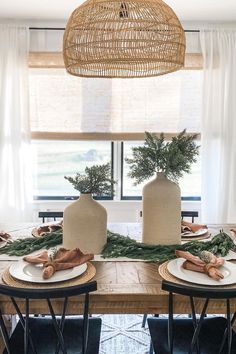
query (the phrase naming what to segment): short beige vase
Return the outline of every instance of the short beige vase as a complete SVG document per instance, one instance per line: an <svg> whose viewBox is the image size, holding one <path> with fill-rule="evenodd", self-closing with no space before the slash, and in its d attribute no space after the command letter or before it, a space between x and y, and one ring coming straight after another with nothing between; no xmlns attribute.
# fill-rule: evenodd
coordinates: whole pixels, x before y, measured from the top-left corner
<svg viewBox="0 0 236 354"><path fill-rule="evenodd" d="M100 254L107 241L107 214L106 210L103 206L93 199L92 194L81 194L78 200L77 200L65 208L63 220L63 247L70 249L78 248L85 253L89 253Z"/></svg>
<svg viewBox="0 0 236 354"><path fill-rule="evenodd" d="M143 230L142 239L144 243L156 245L162 245L181 244L181 195L179 186L175 183L171 181L162 173L157 173L157 177L145 185L143 189Z"/></svg>

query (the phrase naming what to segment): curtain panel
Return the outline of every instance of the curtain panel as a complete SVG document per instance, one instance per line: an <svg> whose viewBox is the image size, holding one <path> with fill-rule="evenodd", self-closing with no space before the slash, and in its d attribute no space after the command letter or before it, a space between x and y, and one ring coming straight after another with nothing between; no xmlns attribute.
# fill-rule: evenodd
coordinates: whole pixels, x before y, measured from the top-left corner
<svg viewBox="0 0 236 354"><path fill-rule="evenodd" d="M29 221L31 218L31 185L30 150L29 104L28 99L28 68L27 64L28 58L28 47L29 35L27 27L10 25L0 25L0 201L0 222L8 222Z"/></svg>
<svg viewBox="0 0 236 354"><path fill-rule="evenodd" d="M201 30L200 36L204 62L202 117L202 215L203 221L211 223L235 223L236 219L236 115L236 101L235 97L236 89L236 28L221 28L209 28Z"/></svg>

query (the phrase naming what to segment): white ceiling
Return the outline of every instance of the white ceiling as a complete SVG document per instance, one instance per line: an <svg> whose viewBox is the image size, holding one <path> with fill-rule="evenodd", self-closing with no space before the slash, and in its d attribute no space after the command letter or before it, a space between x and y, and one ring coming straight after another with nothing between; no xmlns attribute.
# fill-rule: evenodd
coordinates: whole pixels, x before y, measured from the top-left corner
<svg viewBox="0 0 236 354"><path fill-rule="evenodd" d="M43 20L63 21L67 19L71 12L83 2L82 0L0 0L0 18L11 19L31 19L40 21ZM231 22L236 21L236 0L165 0L173 9L181 21L186 21Z"/></svg>

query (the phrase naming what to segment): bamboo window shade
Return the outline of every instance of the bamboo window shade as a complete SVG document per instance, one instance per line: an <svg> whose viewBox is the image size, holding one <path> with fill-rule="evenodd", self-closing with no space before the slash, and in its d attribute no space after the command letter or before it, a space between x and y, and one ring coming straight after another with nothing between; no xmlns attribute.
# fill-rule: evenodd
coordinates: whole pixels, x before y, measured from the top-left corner
<svg viewBox="0 0 236 354"><path fill-rule="evenodd" d="M68 21L64 35L63 48L63 54L66 70L72 75L84 77L129 78L155 76L161 75L178 70L184 65L185 49L185 34L180 22L172 9L161 0L87 0L73 12Z"/></svg>
<svg viewBox="0 0 236 354"><path fill-rule="evenodd" d="M35 138L70 139L128 139L139 140L143 135L144 131L172 133L181 131L185 128L192 133L200 131L201 101L201 91L202 70L182 70L163 76L134 79L118 79L112 80L80 78L67 74L63 68L35 68L30 70L30 110L31 130Z"/></svg>

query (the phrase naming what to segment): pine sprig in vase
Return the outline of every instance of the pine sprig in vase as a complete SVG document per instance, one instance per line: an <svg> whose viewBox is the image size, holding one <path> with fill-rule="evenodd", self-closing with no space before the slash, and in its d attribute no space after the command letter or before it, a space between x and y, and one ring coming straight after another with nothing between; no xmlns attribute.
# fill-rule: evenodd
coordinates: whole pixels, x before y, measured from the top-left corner
<svg viewBox="0 0 236 354"><path fill-rule="evenodd" d="M135 185L136 185L150 178L158 172L162 172L171 180L176 181L183 176L184 173L189 173L191 169L191 164L196 162L196 158L199 153L199 146L196 145L195 141L197 137L197 134L191 135L185 135L186 131L184 130L169 142L165 142L165 137L163 133L161 133L159 138L157 135L145 132L146 138L143 146L135 147L132 148L133 156L132 158L127 158L126 161L130 166L129 176L135 180Z"/></svg>
<svg viewBox="0 0 236 354"><path fill-rule="evenodd" d="M75 178L66 176L64 178L68 180L73 186L77 190L82 194L91 194L95 196L107 196L111 195L114 191L114 184L116 183L111 176L111 168L110 163L100 165L94 165L91 167L85 167L85 174L77 173L76 174Z"/></svg>
<svg viewBox="0 0 236 354"><path fill-rule="evenodd" d="M164 245L181 244L181 239L180 235L181 229L181 195L179 186L175 182L186 173L190 173L191 163L196 162L196 157L199 152L199 148L195 142L197 135L186 135L184 130L170 141L165 141L165 137L162 132L159 136L146 132L145 146L133 147L133 158L127 158L126 161L130 166L129 176L135 180L136 185L156 175L156 177L145 185L143 189L143 230L142 239L144 243L152 244L156 245L160 244Z"/></svg>

